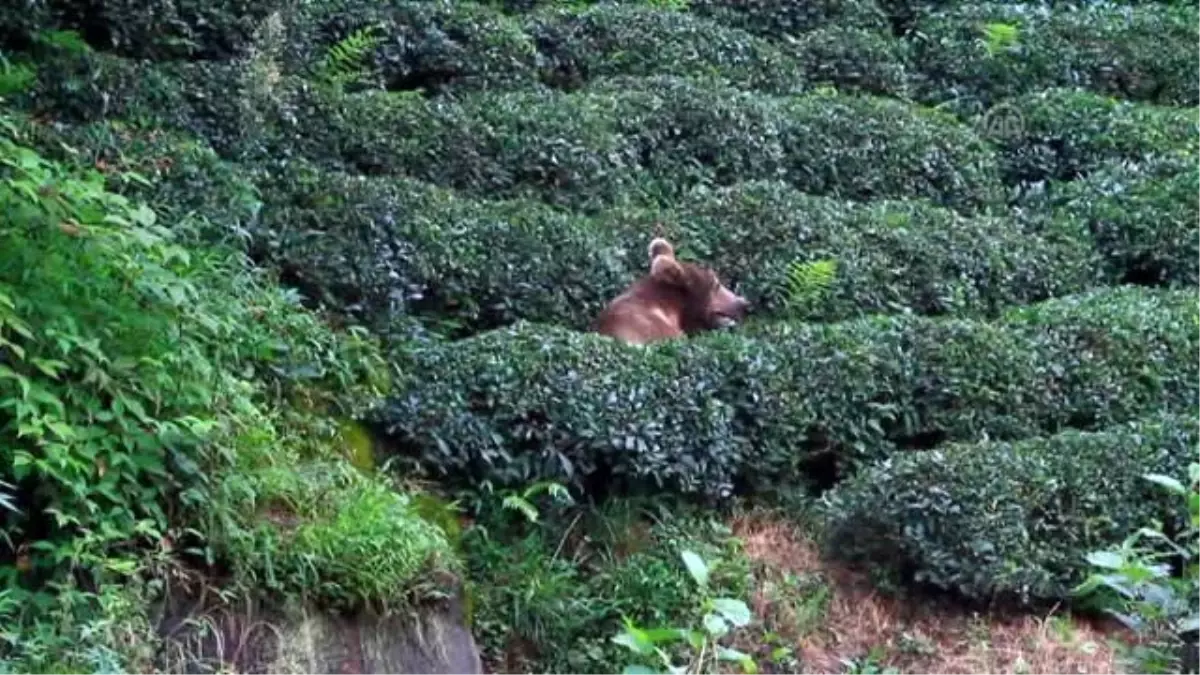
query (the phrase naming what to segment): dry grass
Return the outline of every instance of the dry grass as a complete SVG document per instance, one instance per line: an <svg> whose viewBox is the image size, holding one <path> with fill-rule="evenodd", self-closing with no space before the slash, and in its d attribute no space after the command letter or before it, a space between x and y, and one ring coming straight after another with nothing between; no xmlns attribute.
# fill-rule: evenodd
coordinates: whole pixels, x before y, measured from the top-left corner
<svg viewBox="0 0 1200 675"><path fill-rule="evenodd" d="M1113 643L1118 628L1059 614L1047 616L981 616L957 609L897 600L879 594L863 577L822 561L813 542L792 524L763 514L740 515L732 524L756 568L756 586L750 605L767 630L776 634L793 649L798 661L782 666L786 672L846 672L850 659L861 663L870 655L875 666L913 673L1112 673L1120 671Z"/></svg>

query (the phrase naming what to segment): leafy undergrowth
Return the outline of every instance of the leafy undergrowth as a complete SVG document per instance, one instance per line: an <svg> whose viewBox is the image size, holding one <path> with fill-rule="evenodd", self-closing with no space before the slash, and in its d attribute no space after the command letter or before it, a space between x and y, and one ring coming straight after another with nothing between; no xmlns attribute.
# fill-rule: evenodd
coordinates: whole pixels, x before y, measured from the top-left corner
<svg viewBox="0 0 1200 675"><path fill-rule="evenodd" d="M748 589L749 567L739 543L711 513L681 505L617 499L602 507L556 507L534 522L507 510L487 509L465 534L463 542L474 609L473 629L491 672L621 672L632 656L613 640L627 620L644 627L674 626L695 621L704 597L682 560L685 550L696 555L708 566L708 593L742 598Z"/></svg>
<svg viewBox="0 0 1200 675"><path fill-rule="evenodd" d="M174 573L199 568L235 589L347 610L402 607L433 590L440 572L465 568L473 589L475 633L496 670L611 672L648 656L702 670L757 663L781 670L1106 671L1120 667L1103 629L1057 616L971 615L923 597L885 596L817 556L812 542L780 521L737 521L747 550L680 493L718 501L829 487L826 551L873 566L872 583L920 581L968 600L1064 601L1094 555L1155 518L1175 532L1184 513L1137 481L1139 471L1176 473L1195 444L1197 228L1197 8L1172 2L1053 8L918 0L454 1L58 0L0 8L0 95L16 114L5 127L0 206L0 667L11 669L154 669L156 646L145 607ZM646 270L645 245L652 234L667 236L755 302L756 320L736 331L639 350L580 331L607 301ZM465 492L479 518L457 539L451 519L392 484L430 475ZM532 509L532 494L549 479L607 504L600 510ZM392 435L386 476L354 424L370 410ZM754 582L760 625L743 625L738 604ZM647 487L658 503L648 515L627 498ZM509 491L497 507L482 496L492 485Z"/></svg>
<svg viewBox="0 0 1200 675"><path fill-rule="evenodd" d="M351 467L337 420L360 412L386 390L388 377L377 345L360 331L337 332L233 251L197 244L192 220L161 224L153 208L109 191L99 171L79 170L47 159L28 147L19 125L8 115L0 119L0 207L5 214L0 239L0 505L4 516L0 575L0 667L19 670L153 669L157 640L151 626L149 601L161 595L173 569L200 568L222 577L230 591L308 597L332 606L404 603L422 593L435 570L454 567L443 531L420 518L379 472L361 474Z"/></svg>

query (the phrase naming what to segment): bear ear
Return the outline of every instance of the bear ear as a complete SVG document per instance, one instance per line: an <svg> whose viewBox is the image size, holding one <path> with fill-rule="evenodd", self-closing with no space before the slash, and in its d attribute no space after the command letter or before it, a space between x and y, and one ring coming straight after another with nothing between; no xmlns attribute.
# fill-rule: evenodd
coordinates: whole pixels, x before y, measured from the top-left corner
<svg viewBox="0 0 1200 675"><path fill-rule="evenodd" d="M662 254L654 258L651 265L650 275L652 279L667 284L675 286L684 286L685 279L684 269L676 259L671 255Z"/></svg>
<svg viewBox="0 0 1200 675"><path fill-rule="evenodd" d="M674 252L673 247L665 238L657 237L650 242L648 249L650 258L652 262L658 257L663 256L674 258Z"/></svg>

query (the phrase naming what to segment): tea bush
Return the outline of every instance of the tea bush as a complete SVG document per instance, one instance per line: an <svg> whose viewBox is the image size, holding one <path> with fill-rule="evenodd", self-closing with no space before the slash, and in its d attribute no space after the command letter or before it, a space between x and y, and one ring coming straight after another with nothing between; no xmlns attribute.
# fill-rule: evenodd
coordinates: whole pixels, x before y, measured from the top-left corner
<svg viewBox="0 0 1200 675"><path fill-rule="evenodd" d="M397 107L381 96L344 98L313 118L312 145L366 173L404 174L475 195L493 197L534 196L557 205L590 210L619 201L659 201L674 198L696 184L726 184L754 178L783 178L803 191L854 198L923 197L958 208L978 209L999 199L995 158L989 146L955 121L893 101L825 94L791 99L768 99L712 82L661 77L598 80L589 90L575 93L517 92L473 96L462 101Z"/></svg>
<svg viewBox="0 0 1200 675"><path fill-rule="evenodd" d="M186 59L199 60L222 60L234 57L251 42L256 28L267 15L284 6L277 0L221 0L213 3L196 0L177 0L167 5L149 0L108 0L101 4L77 0L52 0L46 3L58 27L77 30L98 50L113 52L124 56L154 60ZM46 24L39 22L38 28L44 28Z"/></svg>
<svg viewBox="0 0 1200 675"><path fill-rule="evenodd" d="M922 314L988 315L1008 305L1032 302L1085 290L1102 281L1101 266L1086 228L1073 223L1032 233L1014 219L987 216L965 217L922 200L859 203L805 194L778 181L747 181L731 187L695 190L670 209L616 209L599 215L600 229L619 232L629 248L656 232L670 237L682 254L711 266L753 302L756 315L788 312L787 296L779 292L787 280L790 262L836 261L836 277L826 292L803 308L802 317L824 321L848 319L865 314L910 311Z"/></svg>
<svg viewBox="0 0 1200 675"><path fill-rule="evenodd" d="M1196 154L1200 137L1193 116L1185 109L1124 102L1099 95L1063 89L1049 89L1011 99L1002 104L1008 107L1018 122L1015 129L984 124L981 134L998 147L1004 180L1008 184L1043 181L1051 179L1072 180L1115 160L1145 161L1157 158L1189 160Z"/></svg>
<svg viewBox="0 0 1200 675"><path fill-rule="evenodd" d="M1200 14L1195 6L1166 7L1153 3L1132 6L1102 5L1040 12L1002 4L961 5L919 21L913 43L913 62L919 64L921 99L933 102L953 101L956 107L979 112L1009 97L1057 87L1082 87L1096 93L1164 105L1195 106L1199 101L1200 67L1190 52L1200 38Z"/></svg>
<svg viewBox="0 0 1200 675"><path fill-rule="evenodd" d="M801 35L809 31L830 25L879 29L885 27L886 19L875 3L865 0L823 0L811 3L797 3L786 0L690 0L687 4L689 11L711 18L715 22L733 26L774 39Z"/></svg>
<svg viewBox="0 0 1200 675"><path fill-rule="evenodd" d="M1098 548L1119 544L1127 533L1150 521L1162 521L1169 532L1182 527L1188 517L1185 506L1140 477L1147 472L1177 475L1186 470L1199 438L1194 407L1179 414L1152 415L1094 432L1065 431L1052 436L1009 443L954 444L933 450L896 455L868 468L833 490L827 497L828 530L825 544L829 554L852 561L864 561L916 581L980 600L1003 598L1027 602L1063 599L1088 575L1087 555Z"/></svg>
<svg viewBox="0 0 1200 675"><path fill-rule="evenodd" d="M845 93L862 93L906 99L911 95L910 84L912 67L909 43L883 32L871 29L832 25L805 33L791 41L785 52L799 60L806 80L817 86L832 86Z"/></svg>
<svg viewBox="0 0 1200 675"><path fill-rule="evenodd" d="M543 60L543 81L565 89L579 88L594 78L623 75L718 76L736 83L741 88L782 94L801 91L806 83L799 63L769 41L738 29L722 26L689 12L671 12L636 4L599 4L585 10L556 9L531 16L528 29L537 44Z"/></svg>
<svg viewBox="0 0 1200 675"><path fill-rule="evenodd" d="M645 485L720 498L739 488L803 481L819 461L841 467L888 455L894 448L929 447L942 440L1019 439L1071 427L1094 429L1163 408L1184 405L1198 394L1194 297L1188 294L1120 289L1068 297L1020 309L1003 324L910 317L874 317L841 324L772 324L745 335L720 334L647 348L631 348L604 337L524 324L414 351L405 370L423 375L407 380L380 415L396 442L439 475L458 480L516 484L551 478L586 488L599 485L616 491Z"/></svg>
<svg viewBox="0 0 1200 675"><path fill-rule="evenodd" d="M1177 284L1194 287L1200 282L1200 228L1195 215L1200 211L1200 174L1192 161L1188 167L1174 162L1151 162L1140 164L1123 163L1097 170L1084 179L1067 183L1054 193L1052 210L1056 217L1079 219L1090 229L1098 247L1111 268L1112 277L1135 283L1154 284Z"/></svg>
<svg viewBox="0 0 1200 675"><path fill-rule="evenodd" d="M265 201L262 217L252 232L251 248L261 259L280 266L313 297L376 325L394 315L411 314L441 324L452 333L502 325L523 317L558 321L581 328L631 279L627 250L587 219L524 200L497 202L463 199L452 192L415 181L355 176L321 171L294 162L287 166L275 166L259 181ZM634 247L640 267L644 246Z"/></svg>
<svg viewBox="0 0 1200 675"><path fill-rule="evenodd" d="M373 2L362 0L339 0L312 5L290 14L287 18L285 63L295 72L314 72L333 46L365 30L363 48L354 54L361 62L355 65L369 72L365 85L373 83L393 91L422 91L429 95L480 88L508 86L528 86L535 83L539 61L535 43L519 21L481 2Z"/></svg>
<svg viewBox="0 0 1200 675"><path fill-rule="evenodd" d="M972 315L994 314L999 307L1077 292L1101 282L1102 264L1082 224L1029 233L1013 219L990 217L967 218L924 202L888 201L866 205L803 194L780 182L748 182L734 187L690 192L673 209L613 208L590 217L567 213L530 200L478 201L416 181L328 172L294 161L255 173L263 204L247 231L255 258L280 266L310 297L371 322L405 314L440 323L456 335L504 325L520 319L585 329L607 301L647 270L644 247L652 233L666 234L679 244L681 254L704 261L749 297L764 316L792 311L780 293L791 263L834 259L839 269L831 289L799 311L806 317L834 321L873 312Z"/></svg>

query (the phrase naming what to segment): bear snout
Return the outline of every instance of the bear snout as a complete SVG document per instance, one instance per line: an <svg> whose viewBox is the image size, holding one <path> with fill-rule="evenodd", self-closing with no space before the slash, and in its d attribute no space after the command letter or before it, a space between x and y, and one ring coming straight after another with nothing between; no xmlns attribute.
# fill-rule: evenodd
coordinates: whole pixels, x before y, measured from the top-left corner
<svg viewBox="0 0 1200 675"><path fill-rule="evenodd" d="M734 293L722 285L714 296L710 308L710 312L719 327L728 327L734 325L745 317L749 311L749 302L743 297Z"/></svg>

